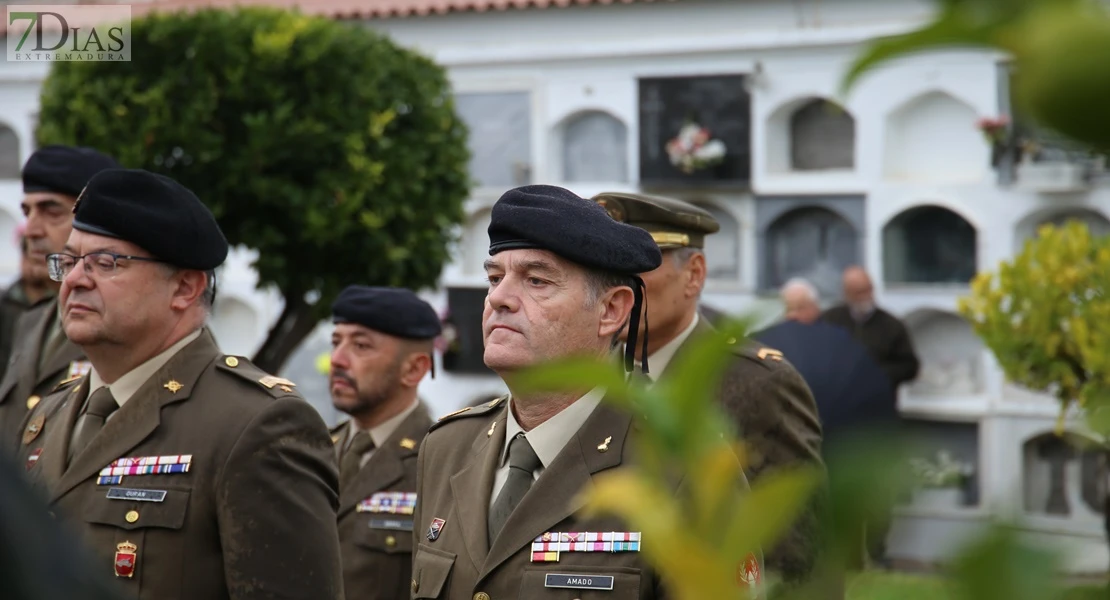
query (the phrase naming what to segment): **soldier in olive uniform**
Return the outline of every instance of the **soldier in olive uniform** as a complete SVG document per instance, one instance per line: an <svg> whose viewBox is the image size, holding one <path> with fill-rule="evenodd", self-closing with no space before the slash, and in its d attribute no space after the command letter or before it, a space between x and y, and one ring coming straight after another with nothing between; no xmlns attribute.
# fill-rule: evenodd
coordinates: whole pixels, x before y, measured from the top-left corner
<svg viewBox="0 0 1110 600"><path fill-rule="evenodd" d="M330 387L334 407L352 417L331 430L340 469L339 535L343 565L345 597L363 600L392 600L408 597L411 576L413 513L416 502L416 467L418 447L433 422L417 395L419 383L433 367L434 340L442 328L435 310L408 289L352 285L341 292L331 307L336 326L332 336Z"/></svg>
<svg viewBox="0 0 1110 600"><path fill-rule="evenodd" d="M337 529L338 475L328 429L316 411L297 393L293 383L262 371L243 358L223 354L205 325L214 295L214 270L227 258L228 244L212 215L193 193L169 178L139 170L110 169L95 175L76 203L72 233L63 252L48 257L52 277L62 283L58 297L66 336L85 351L93 367L86 376L62 385L31 412L22 439L30 476L43 486L56 516L67 519L127 597L143 600L290 598L337 599L343 597Z"/></svg>
<svg viewBox="0 0 1110 600"><path fill-rule="evenodd" d="M659 573L639 553L640 540L621 519L609 516L586 516L580 513L579 494L596 476L635 461L635 450L628 442L632 417L603 402L604 390L596 389L572 393L521 394L517 391L477 408L465 408L438 421L425 439L418 460L419 499L414 520L414 556L412 597L463 600L570 598L653 599L670 597ZM636 325L643 301L639 274L660 266L659 249L646 231L611 220L601 207L559 187L536 185L509 190L493 207L489 229L490 247L486 270L490 284L483 317L484 363L504 378L520 368L570 355L608 358L616 337L630 320ZM754 554L746 561L754 571L762 566ZM568 550L554 551L560 540L568 542ZM569 547L571 535L581 545Z"/></svg>
<svg viewBox="0 0 1110 600"><path fill-rule="evenodd" d="M652 325L648 349L649 375L654 381L668 376L667 367L699 336L714 329L698 312L698 301L707 278L704 238L718 231L720 226L710 213L694 205L674 199L629 193L602 193L593 198L617 220L649 231L664 255L660 268L642 275L646 285L648 321ZM821 454L822 432L814 396L801 376L780 353L752 341L732 346L736 359L729 363L719 391L719 400L734 420L739 435L751 453L745 471L754 485L763 474L794 465L815 465L824 470ZM818 543L818 518L814 504L795 524L778 546L767 551L767 569L789 582L807 579L815 565Z"/></svg>
<svg viewBox="0 0 1110 600"><path fill-rule="evenodd" d="M16 450L23 421L28 411L60 381L85 373L89 367L83 352L67 340L58 317L57 282L50 281L50 298L28 308L14 323L8 366L0 383L0 447L5 454ZM40 148L31 155L22 171L24 195L21 205L26 221L25 235L29 257L40 273L32 275L48 280L46 255L61 252L70 235L75 200L92 176L102 170L119 166L114 159L89 148L51 145Z"/></svg>

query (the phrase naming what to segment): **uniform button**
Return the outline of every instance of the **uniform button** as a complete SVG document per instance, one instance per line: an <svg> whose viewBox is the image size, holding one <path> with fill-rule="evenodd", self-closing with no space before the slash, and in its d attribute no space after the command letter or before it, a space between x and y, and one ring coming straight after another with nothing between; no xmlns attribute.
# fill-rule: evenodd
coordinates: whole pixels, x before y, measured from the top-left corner
<svg viewBox="0 0 1110 600"><path fill-rule="evenodd" d="M411 583L411 587L412 591L414 594L419 591L419 585L418 581L414 578Z"/></svg>
<svg viewBox="0 0 1110 600"><path fill-rule="evenodd" d="M37 395L33 395L28 398L26 402L26 406L28 410L32 409L41 401L41 397Z"/></svg>
<svg viewBox="0 0 1110 600"><path fill-rule="evenodd" d="M125 516L125 520L129 523L135 523L139 518L139 514L137 510L132 510L127 512Z"/></svg>
<svg viewBox="0 0 1110 600"><path fill-rule="evenodd" d="M487 593L483 592L478 592L473 596L473 600L491 600L489 595Z"/></svg>
<svg viewBox="0 0 1110 600"><path fill-rule="evenodd" d="M396 545L396 538L391 535L386 537L385 542L387 546L392 547Z"/></svg>
<svg viewBox="0 0 1110 600"><path fill-rule="evenodd" d="M236 357L229 356L225 360L225 364L229 367L235 368L234 367L238 366L239 362Z"/></svg>

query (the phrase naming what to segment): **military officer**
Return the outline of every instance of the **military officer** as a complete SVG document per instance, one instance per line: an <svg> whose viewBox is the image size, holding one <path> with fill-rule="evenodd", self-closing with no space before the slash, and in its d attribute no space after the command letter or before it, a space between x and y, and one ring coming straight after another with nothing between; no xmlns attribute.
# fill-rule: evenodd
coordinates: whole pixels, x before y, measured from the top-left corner
<svg viewBox="0 0 1110 600"><path fill-rule="evenodd" d="M76 202L72 233L63 251L48 257L52 277L61 283L59 301L65 335L85 351L93 367L87 375L62 385L31 412L22 438L31 479L43 485L53 511L71 524L127 597L141 599L342 598L337 531L338 475L326 424L289 381L261 371L244 358L222 354L205 324L214 297L214 271L226 258L229 245L211 213L193 193L170 178L140 170L109 169L94 176Z"/></svg>
<svg viewBox="0 0 1110 600"><path fill-rule="evenodd" d="M634 460L634 449L627 443L632 418L603 402L604 390L582 390L578 393L524 394L514 390L509 377L510 394L477 408L467 407L438 421L425 439L418 460L418 501L414 521L413 598L477 600L601 597L644 600L669 597L658 573L638 552L639 542L619 518L583 516L577 498L596 476ZM552 359L574 355L606 358L625 323L638 317L642 295L636 274L653 270L660 265L660 250L644 230L613 221L599 206L557 186L535 185L508 190L493 207L489 229L490 257L484 266L490 283L483 316L484 362L504 379L518 369ZM534 541L561 532L598 535L611 543L606 552L563 552L554 564L545 553L533 555Z"/></svg>
<svg viewBox="0 0 1110 600"><path fill-rule="evenodd" d="M101 170L120 166L114 159L91 148L50 145L38 149L29 158L21 173L24 192L21 207L26 218L25 233L28 254L35 271L29 277L49 281L48 300L41 301L24 312L15 323L12 333L10 360L0 384L0 443L4 444L4 453L16 450L23 419L30 409L61 380L84 374L89 365L80 348L68 342L61 328L56 297L59 284L49 279L46 256L61 251L70 234L73 214L72 209L77 197L93 175Z"/></svg>
<svg viewBox="0 0 1110 600"><path fill-rule="evenodd" d="M435 310L408 289L353 285L341 292L332 305L333 322L330 387L334 407L351 416L331 431L340 468L340 499L338 521L346 598L392 600L408 597L411 576L413 513L416 502L416 466L418 447L433 422L417 395L418 385L433 366L434 341L442 328Z"/></svg>
<svg viewBox="0 0 1110 600"><path fill-rule="evenodd" d="M603 193L592 198L618 220L648 231L664 255L659 268L642 275L646 285L648 321L652 327L647 349L650 379L667 378L669 365L699 336L714 329L698 312L698 302L706 280L705 237L719 231L719 223L705 210L681 200L631 193ZM733 418L740 437L751 453L745 471L754 485L763 474L792 465L815 465L824 469L821 453L822 431L814 398L803 378L780 353L751 341L732 346L735 356L727 368L719 392L719 400ZM791 583L807 578L814 567L818 546L816 504L798 520L779 545L766 553L767 569ZM639 360L643 351L637 348Z"/></svg>

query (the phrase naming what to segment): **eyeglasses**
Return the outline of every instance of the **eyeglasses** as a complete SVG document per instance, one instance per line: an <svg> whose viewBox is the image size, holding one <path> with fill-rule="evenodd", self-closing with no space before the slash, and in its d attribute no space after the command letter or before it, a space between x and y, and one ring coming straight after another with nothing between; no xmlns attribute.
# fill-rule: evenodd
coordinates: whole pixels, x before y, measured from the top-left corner
<svg viewBox="0 0 1110 600"><path fill-rule="evenodd" d="M60 282L69 274L79 261L84 260L86 273L96 272L100 276L110 278L116 274L119 259L152 262L165 262L155 258L116 254L109 252L103 251L86 254L82 256L76 256L65 253L59 253L51 254L46 257L49 276L53 281Z"/></svg>

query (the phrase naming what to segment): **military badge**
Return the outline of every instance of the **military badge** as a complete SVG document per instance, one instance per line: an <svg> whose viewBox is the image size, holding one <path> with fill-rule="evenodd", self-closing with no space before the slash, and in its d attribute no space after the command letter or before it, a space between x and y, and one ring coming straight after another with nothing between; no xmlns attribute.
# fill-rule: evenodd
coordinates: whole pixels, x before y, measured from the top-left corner
<svg viewBox="0 0 1110 600"><path fill-rule="evenodd" d="M361 501L356 508L356 512L363 512L410 515L414 512L417 499L417 492L377 492L370 497Z"/></svg>
<svg viewBox="0 0 1110 600"><path fill-rule="evenodd" d="M40 435L43 429L45 421L45 416L40 414L35 417L28 425L23 434L22 441L24 445L30 444L33 441Z"/></svg>
<svg viewBox="0 0 1110 600"><path fill-rule="evenodd" d="M125 541L117 545L117 549L114 559L114 567L116 576L121 577L132 578L136 567L138 546L131 542Z"/></svg>
<svg viewBox="0 0 1110 600"><path fill-rule="evenodd" d="M749 553L743 564L737 566L737 585L753 587L761 584L761 573L758 561L754 554Z"/></svg>
<svg viewBox="0 0 1110 600"><path fill-rule="evenodd" d="M28 457L26 463L26 469L29 470L36 464L42 452L42 448L38 448L33 451Z"/></svg>
<svg viewBox="0 0 1110 600"><path fill-rule="evenodd" d="M445 524L445 520L440 518L434 518L432 521L426 536L429 541L433 541L437 540Z"/></svg>
<svg viewBox="0 0 1110 600"><path fill-rule="evenodd" d="M640 552L641 532L547 532L535 539L531 546L531 562L558 562L562 552Z"/></svg>

